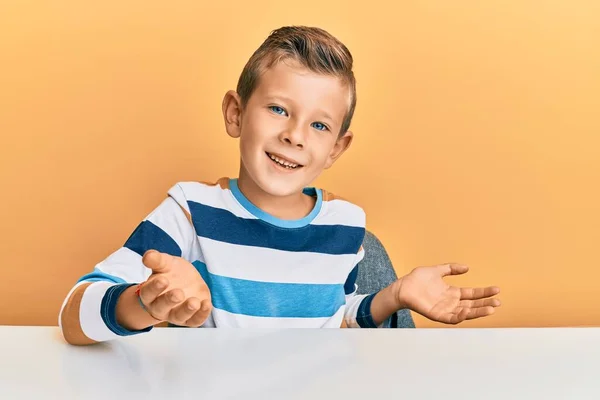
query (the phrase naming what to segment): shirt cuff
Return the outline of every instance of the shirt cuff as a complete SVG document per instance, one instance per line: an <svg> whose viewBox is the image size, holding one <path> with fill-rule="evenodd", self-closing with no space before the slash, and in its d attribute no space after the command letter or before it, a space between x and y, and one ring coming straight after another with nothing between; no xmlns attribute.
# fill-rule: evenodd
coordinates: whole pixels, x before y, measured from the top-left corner
<svg viewBox="0 0 600 400"><path fill-rule="evenodd" d="M386 319L383 323L378 326L373 319L371 311L371 304L377 292L364 298L361 302L358 308L356 320L358 325L362 328L390 328L391 317Z"/></svg>
<svg viewBox="0 0 600 400"><path fill-rule="evenodd" d="M123 327L117 322L116 313L116 307L119 297L126 289L136 284L131 284L120 284L111 286L105 293L101 303L101 315L104 322L109 329L114 333L120 336L128 336L148 332L153 328L153 326L140 330L131 331Z"/></svg>

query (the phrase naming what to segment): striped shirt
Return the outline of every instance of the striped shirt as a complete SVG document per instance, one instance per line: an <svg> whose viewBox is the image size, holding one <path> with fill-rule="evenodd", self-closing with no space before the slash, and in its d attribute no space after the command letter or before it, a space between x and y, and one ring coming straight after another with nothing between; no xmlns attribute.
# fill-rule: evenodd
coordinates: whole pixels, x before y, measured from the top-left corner
<svg viewBox="0 0 600 400"><path fill-rule="evenodd" d="M198 270L210 289L213 308L211 314L202 327L252 327L285 328L295 327L338 328L344 322L349 327L376 327L370 315L370 305L373 295L358 295L356 283L357 265L364 256L362 244L365 233L365 214L360 207L318 188L306 188L304 193L316 199L314 208L307 217L297 220L282 220L266 213L252 204L239 190L236 179L222 178L215 184L182 181L171 188L165 200L140 223L122 247L97 264L93 271L81 277L64 301L58 323L64 330L78 330L90 341L102 341L150 330L128 331L116 322L115 309L118 296L130 285L146 281L152 272L142 264L142 256L149 248L187 259Z"/></svg>

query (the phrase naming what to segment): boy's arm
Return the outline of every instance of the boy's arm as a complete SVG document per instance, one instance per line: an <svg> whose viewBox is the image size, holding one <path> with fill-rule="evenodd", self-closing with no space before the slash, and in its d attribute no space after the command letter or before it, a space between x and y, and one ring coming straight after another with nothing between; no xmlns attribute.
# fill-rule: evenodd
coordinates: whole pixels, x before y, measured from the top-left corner
<svg viewBox="0 0 600 400"><path fill-rule="evenodd" d="M501 291L495 286L480 288L461 288L448 285L444 282L443 276L464 274L468 271L468 267L458 264L444 264L435 266L416 268L409 274L399 279L387 287L372 295L357 295L355 284L358 266L351 272L345 285L347 305L344 318L345 326L352 328L367 328L388 327L390 317L400 309L410 309L434 321L450 324L457 324L465 320L485 317L494 313L496 307L500 306L500 301L493 297Z"/></svg>
<svg viewBox="0 0 600 400"><path fill-rule="evenodd" d="M443 264L435 266L415 268L412 272L396 281L386 288L371 296L370 313L374 324L379 325L397 311L406 308L410 309L434 321L450 324L457 324L469 319L481 318L493 314L496 307L500 306L500 301L493 297L500 292L499 287L469 288L461 288L448 285L444 282L443 276L464 274L468 271L468 267L460 264Z"/></svg>
<svg viewBox="0 0 600 400"><path fill-rule="evenodd" d="M391 322L390 318L393 313L399 310L390 300L392 299L386 294L392 287L388 287L379 292L369 295L362 295L352 294L346 296L346 302L347 306L343 322L341 327L356 328L374 328L389 327Z"/></svg>
<svg viewBox="0 0 600 400"><path fill-rule="evenodd" d="M123 246L97 265L94 271L82 277L68 294L61 308L58 321L67 342L82 345L109 340L117 337L149 331L158 321L151 317L141 306L135 293L136 284L147 280L152 272L142 263L142 257L146 251L152 249L175 256L189 258L195 242L195 231L190 222L187 206L182 200L181 190L177 186L169 192L170 196L138 226Z"/></svg>

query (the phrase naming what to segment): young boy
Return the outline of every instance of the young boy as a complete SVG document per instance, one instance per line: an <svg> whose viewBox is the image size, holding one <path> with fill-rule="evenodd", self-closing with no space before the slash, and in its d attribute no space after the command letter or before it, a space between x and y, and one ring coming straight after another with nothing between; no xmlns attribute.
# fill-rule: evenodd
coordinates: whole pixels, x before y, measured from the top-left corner
<svg viewBox="0 0 600 400"><path fill-rule="evenodd" d="M444 283L442 276L466 273L467 266L451 264L417 268L380 292L369 295L356 295L357 265L364 255L365 214L361 208L326 191L308 186L326 169L331 167L350 145L353 135L349 129L356 103L355 79L352 70L353 59L347 48L328 33L318 28L284 27L273 32L252 56L242 71L236 90L226 93L222 106L226 131L231 137L239 139L241 156L239 179L222 178L214 184L195 182L180 182L169 190L166 198L135 230L123 246L97 265L94 271L82 277L67 296L60 312L59 323L67 343L83 345L149 331L156 324L167 321L178 326L197 327L381 327L396 310L408 308L433 320L451 324L492 314L499 301L494 297L500 290L495 287L472 289L451 287Z"/></svg>

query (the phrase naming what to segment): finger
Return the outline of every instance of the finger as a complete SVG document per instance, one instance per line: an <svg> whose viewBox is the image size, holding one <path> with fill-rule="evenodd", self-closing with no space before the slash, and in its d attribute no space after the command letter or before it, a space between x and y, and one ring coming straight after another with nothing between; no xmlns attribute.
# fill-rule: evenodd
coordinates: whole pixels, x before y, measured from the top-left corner
<svg viewBox="0 0 600 400"><path fill-rule="evenodd" d="M157 297L167 288L169 284L169 280L164 276L159 276L152 277L143 284L140 290L140 296L144 304L149 304L156 300Z"/></svg>
<svg viewBox="0 0 600 400"><path fill-rule="evenodd" d="M186 325L186 321L192 317L200 307L200 300L192 296L182 303L171 309L169 316L169 321L178 325Z"/></svg>
<svg viewBox="0 0 600 400"><path fill-rule="evenodd" d="M473 319L484 317L494 314L495 310L495 308L490 306L489 307L485 307L475 308L470 309L466 318L470 320Z"/></svg>
<svg viewBox="0 0 600 400"><path fill-rule="evenodd" d="M501 303L499 299L495 298L484 298L486 299L472 300L463 300L459 302L459 307L472 308L487 307L489 306L493 307L497 307L501 305Z"/></svg>
<svg viewBox="0 0 600 400"><path fill-rule="evenodd" d="M155 250L147 250L142 259L143 264L147 267L152 270L153 273L164 273L169 271L175 259L176 258L166 253L162 253Z"/></svg>
<svg viewBox="0 0 600 400"><path fill-rule="evenodd" d="M465 273L469 270L468 266L460 264L454 263L446 263L448 264L443 264L438 266L438 268L441 274L441 276L456 275L464 274Z"/></svg>
<svg viewBox="0 0 600 400"><path fill-rule="evenodd" d="M479 288L460 288L461 294L461 300L475 300L490 297L496 295L501 291L498 287L492 286L493 287Z"/></svg>
<svg viewBox="0 0 600 400"><path fill-rule="evenodd" d="M163 316L168 315L171 310L172 309L184 300L184 292L180 289L173 289L159 296L156 300L149 304L147 308L148 308L152 315L158 315Z"/></svg>
<svg viewBox="0 0 600 400"><path fill-rule="evenodd" d="M186 323L187 326L194 327L198 327L202 325L206 320L209 316L212 310L212 306L211 301L207 299L203 300L200 308Z"/></svg>
<svg viewBox="0 0 600 400"><path fill-rule="evenodd" d="M462 322L467 319L470 313L470 309L468 308L464 308L458 307L454 312L454 313L448 315L446 323L453 324L457 324Z"/></svg>

